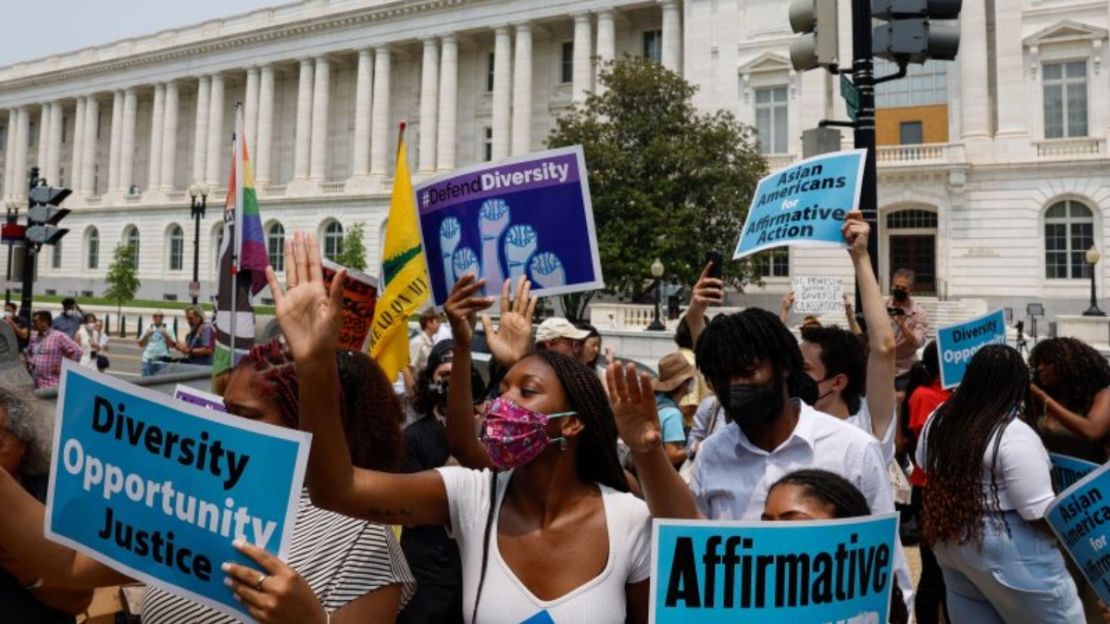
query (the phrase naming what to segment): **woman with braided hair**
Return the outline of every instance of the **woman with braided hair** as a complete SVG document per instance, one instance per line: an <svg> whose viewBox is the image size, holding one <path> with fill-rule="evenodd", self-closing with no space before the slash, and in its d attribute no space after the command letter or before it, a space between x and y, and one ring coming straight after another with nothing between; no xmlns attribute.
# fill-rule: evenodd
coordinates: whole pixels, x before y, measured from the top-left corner
<svg viewBox="0 0 1110 624"><path fill-rule="evenodd" d="M459 546L462 563L464 621L486 624L533 622L618 623L647 621L650 566L650 518L645 504L627 492L628 485L617 458L615 420L597 375L570 357L549 351L526 356L512 364L500 385L500 395L487 410L482 421L481 452L454 453L462 465L491 465L493 471L450 466L403 476L354 467L341 451L345 445L338 400L327 389L335 384L336 371L329 353L335 349L342 312L341 275L328 291L323 280L318 246L313 236L298 232L287 245L286 290L278 283L271 269L266 270L279 322L293 354L300 380L300 426L313 434L307 479L313 500L325 508L372 521L410 525L446 525ZM480 296L484 281L469 273L457 282L445 306L452 321L455 349L448 392L448 435L459 426L475 439L470 380L472 327L455 321L491 307L493 299ZM510 303L507 284L501 293L501 332L535 311L527 280L522 280L514 305Z"/></svg>
<svg viewBox="0 0 1110 624"><path fill-rule="evenodd" d="M925 427L917 449L917 461L929 476L923 499L923 533L925 541L931 545L944 574L947 591L947 609L954 623L1013 623L1082 622L1084 616L1075 585L1043 517L1054 496L1048 455L1036 432L1024 421L1029 398L1028 369L1016 349L992 344L981 349L970 362L962 382L950 400L938 408Z"/></svg>
<svg viewBox="0 0 1110 624"><path fill-rule="evenodd" d="M1110 434L1110 364L1096 349L1074 338L1064 337L1045 340L1036 345L1030 355L1029 365L1033 372L1033 381L1029 389L1035 399L1033 414L1042 416L1038 423L1038 430L1048 450L1101 464L1108 460L1107 439Z"/></svg>

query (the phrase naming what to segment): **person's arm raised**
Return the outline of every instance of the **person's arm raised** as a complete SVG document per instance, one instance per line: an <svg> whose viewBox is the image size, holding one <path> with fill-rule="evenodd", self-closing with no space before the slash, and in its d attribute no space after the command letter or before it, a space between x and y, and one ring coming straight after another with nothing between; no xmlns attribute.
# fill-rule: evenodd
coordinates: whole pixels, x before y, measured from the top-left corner
<svg viewBox="0 0 1110 624"><path fill-rule="evenodd" d="M298 231L286 245L286 257L294 261L286 267L287 289L281 289L271 266L266 271L280 327L293 356L298 377L300 426L313 435L307 479L312 500L318 506L353 517L390 524L424 525L449 524L448 502L443 478L435 471L407 475L391 474L357 468L352 465L340 418L339 375L335 357L342 314L342 286L346 272L342 269L334 280L330 291L325 287L318 245L314 236Z"/></svg>
<svg viewBox="0 0 1110 624"><path fill-rule="evenodd" d="M536 305L536 298L529 299L530 283L522 276L515 300L510 299L511 280L504 280L500 300L500 316L498 324L495 328L488 313L482 313L482 323L485 333L487 344L494 359L507 369L528 354L532 346L532 320Z"/></svg>
<svg viewBox="0 0 1110 624"><path fill-rule="evenodd" d="M869 354L866 375L867 400L874 436L882 442L893 421L896 401L895 382L895 339L879 284L873 271L867 245L871 233L870 226L859 211L848 214L842 229L854 267L860 294L862 312L868 329Z"/></svg>
<svg viewBox="0 0 1110 624"><path fill-rule="evenodd" d="M722 279L707 276L713 263L707 263L698 281L694 287L691 301L686 313L687 320L691 334L692 342L696 345L701 333L706 326L705 317L706 308L711 305L722 305L724 296Z"/></svg>
<svg viewBox="0 0 1110 624"><path fill-rule="evenodd" d="M620 437L629 446L645 498L652 516L658 518L696 519L701 518L693 495L674 467L664 451L657 408L650 378L646 373L638 373L632 363L624 367L615 364L608 367L606 374L611 393L611 402Z"/></svg>

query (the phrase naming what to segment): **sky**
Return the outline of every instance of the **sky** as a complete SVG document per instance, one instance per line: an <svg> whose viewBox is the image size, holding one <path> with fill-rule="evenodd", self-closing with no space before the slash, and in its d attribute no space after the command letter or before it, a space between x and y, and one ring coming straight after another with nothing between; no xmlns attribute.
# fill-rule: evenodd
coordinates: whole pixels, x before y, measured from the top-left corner
<svg viewBox="0 0 1110 624"><path fill-rule="evenodd" d="M288 4L291 0L36 0L22 6L26 8L18 12L7 11L6 19L0 20L0 66L113 42L119 40L251 11L263 7Z"/></svg>

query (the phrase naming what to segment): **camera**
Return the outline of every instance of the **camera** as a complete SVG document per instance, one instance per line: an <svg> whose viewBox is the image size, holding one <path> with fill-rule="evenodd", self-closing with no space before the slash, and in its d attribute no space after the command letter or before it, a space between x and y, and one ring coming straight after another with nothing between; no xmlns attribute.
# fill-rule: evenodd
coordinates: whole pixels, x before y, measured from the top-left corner
<svg viewBox="0 0 1110 624"><path fill-rule="evenodd" d="M906 314L905 310L902 308L894 306L887 307L888 315L893 316L905 316Z"/></svg>

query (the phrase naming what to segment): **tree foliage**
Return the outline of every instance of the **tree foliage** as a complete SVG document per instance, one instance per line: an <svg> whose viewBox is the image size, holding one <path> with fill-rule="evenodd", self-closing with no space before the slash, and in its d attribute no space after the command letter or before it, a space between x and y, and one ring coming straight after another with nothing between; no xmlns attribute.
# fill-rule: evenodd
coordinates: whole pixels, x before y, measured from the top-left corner
<svg viewBox="0 0 1110 624"><path fill-rule="evenodd" d="M364 271L367 264L364 240L364 224L360 222L353 225L344 235L340 254L336 257L336 262L350 269L360 271Z"/></svg>
<svg viewBox="0 0 1110 624"><path fill-rule="evenodd" d="M137 274L137 269L132 246L125 243L121 243L114 248L112 263L109 267L105 280L107 287L104 297L117 303L117 307L120 312L123 303L133 300L141 284Z"/></svg>
<svg viewBox="0 0 1110 624"><path fill-rule="evenodd" d="M559 118L546 143L551 147L581 144L584 149L602 267L608 290L621 296L638 293L650 277L650 266L657 256L665 264L665 280L693 285L703 268L706 253L714 249L729 257L736 243L755 186L766 171L766 163L757 148L753 130L739 122L727 111L700 113L692 102L697 88L657 63L628 57L603 65L598 79L605 87L601 95L593 94ZM740 286L752 272L750 262L732 262L725 266L725 276L732 286ZM563 299L569 316L582 315L590 296Z"/></svg>

